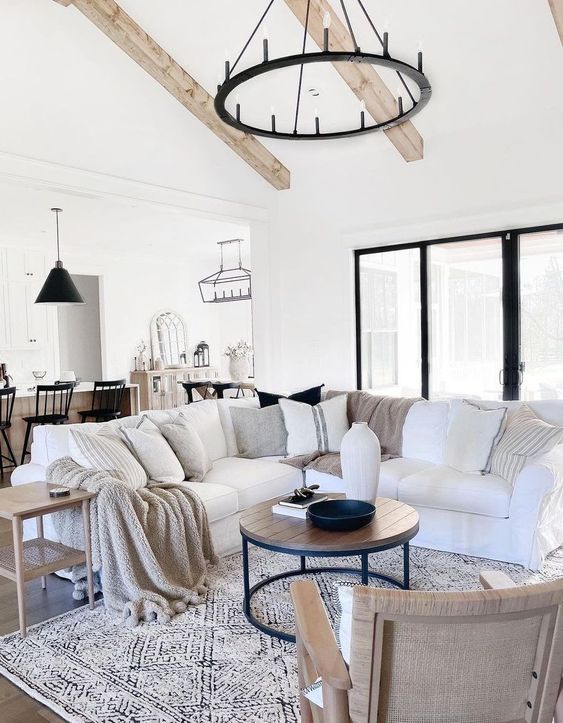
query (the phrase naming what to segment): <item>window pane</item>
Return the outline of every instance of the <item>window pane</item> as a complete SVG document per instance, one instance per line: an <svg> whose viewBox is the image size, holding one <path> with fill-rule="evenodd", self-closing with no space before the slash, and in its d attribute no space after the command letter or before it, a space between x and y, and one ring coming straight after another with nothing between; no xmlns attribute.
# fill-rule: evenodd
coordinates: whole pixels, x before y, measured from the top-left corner
<svg viewBox="0 0 563 723"><path fill-rule="evenodd" d="M521 305L521 359L525 364L522 378L521 399L563 398L563 230L523 235L520 238L520 283Z"/></svg>
<svg viewBox="0 0 563 723"><path fill-rule="evenodd" d="M438 398L459 396L502 400L502 390L499 380L499 372L503 365L502 343L502 245L500 237L435 245L429 247L430 283L429 287L430 349L430 397Z"/></svg>
<svg viewBox="0 0 563 723"><path fill-rule="evenodd" d="M362 388L380 394L400 396L418 396L421 392L420 305L420 254L418 249L409 249L368 254L360 257L361 348Z"/></svg>

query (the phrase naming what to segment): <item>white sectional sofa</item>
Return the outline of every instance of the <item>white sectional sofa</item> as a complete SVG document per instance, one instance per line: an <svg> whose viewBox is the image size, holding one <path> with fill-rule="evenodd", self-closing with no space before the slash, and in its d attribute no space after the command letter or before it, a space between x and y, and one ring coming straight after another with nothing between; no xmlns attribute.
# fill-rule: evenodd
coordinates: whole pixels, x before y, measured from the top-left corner
<svg viewBox="0 0 563 723"><path fill-rule="evenodd" d="M411 544L419 546L506 561L537 569L547 554L563 544L563 445L559 445L547 455L529 461L513 485L497 476L461 473L444 464L450 405L447 401L430 402L422 401L412 406L404 423L402 457L383 462L378 495L401 500L416 508L420 516L420 531ZM224 556L241 548L238 524L240 513L252 505L289 492L302 484L302 472L279 462L279 458L245 459L237 457L236 441L228 407L233 404L257 406L256 399L199 402L180 409L145 413L156 425L172 421L181 410L190 415L213 462L213 467L201 483L185 482L200 495L207 509L212 533L218 553ZM14 485L45 479L47 464L68 454L68 434L70 425L35 427L30 463L16 468L11 479ZM542 400L528 404L536 414L547 422L563 426L563 401ZM306 473L306 483L319 483L324 491L343 491L343 481L339 478L311 470ZM137 417L109 423L113 425L136 423ZM56 539L54 529L46 519L46 534ZM511 412L520 402L505 402ZM82 424L83 431L97 425Z"/></svg>

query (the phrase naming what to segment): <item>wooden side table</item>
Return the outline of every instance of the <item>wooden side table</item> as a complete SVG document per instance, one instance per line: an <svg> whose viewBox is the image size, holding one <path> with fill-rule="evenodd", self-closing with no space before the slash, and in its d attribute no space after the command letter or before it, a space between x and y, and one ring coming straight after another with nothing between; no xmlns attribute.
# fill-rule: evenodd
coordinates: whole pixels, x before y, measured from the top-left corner
<svg viewBox="0 0 563 723"><path fill-rule="evenodd" d="M71 490L69 496L55 498L49 497L49 489L58 486L40 482L36 482L13 487L0 489L0 517L12 521L13 544L0 548L0 574L16 582L20 631L22 637L26 637L25 582L41 576L43 589L46 587L46 575L61 569L86 562L89 606L92 610L94 606L94 597L90 525L90 500L95 497L94 493L78 490ZM78 550L44 538L43 529L43 515L61 511L78 505L82 506L82 513L84 529L85 551ZM23 520L36 518L37 530L37 538L23 542Z"/></svg>

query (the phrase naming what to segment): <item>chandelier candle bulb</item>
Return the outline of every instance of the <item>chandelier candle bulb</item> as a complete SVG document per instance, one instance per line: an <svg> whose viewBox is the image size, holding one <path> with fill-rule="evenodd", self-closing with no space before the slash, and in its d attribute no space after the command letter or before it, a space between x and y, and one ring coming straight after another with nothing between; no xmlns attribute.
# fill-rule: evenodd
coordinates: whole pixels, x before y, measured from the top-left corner
<svg viewBox="0 0 563 723"><path fill-rule="evenodd" d="M304 140L337 139L379 131L387 131L405 122L423 109L431 99L431 84L420 68L422 60L419 54L419 67L390 55L388 28L384 26L381 34L375 26L361 0L359 4L365 18L366 28L373 30L374 38L368 50L362 49L357 41L362 36L363 48L367 47L367 35L356 35L344 0L340 2L353 47L344 49L335 35L331 36L333 10L325 11L328 5L318 0L312 8L310 2L306 3L307 11L304 23L304 34L301 38L301 51L272 58L269 49L269 39L263 29L263 57L252 63L251 52L247 52L260 28L264 28L264 22L274 0L270 0L236 60L226 68L226 79L222 84L214 101L215 110L222 121L245 133L287 140ZM337 127L333 118L323 117L323 129L317 112L314 117L314 124L303 119L304 106L301 102L304 93L303 78L305 66L330 66L347 67L344 77L358 73L365 77L366 67L351 69L351 64L387 69L397 74L412 103L403 104L402 111L394 116L391 107L388 115L382 112L377 121L363 107L357 116L352 106L352 128L340 123ZM263 76L275 84L275 72L292 66L300 70L296 77L296 101L290 100L290 107L295 109L290 126L286 113L278 117L273 111L268 114L267 105L262 111L262 124L245 123L235 112L235 104L228 101L236 89L255 78ZM318 45L317 49L307 50L307 38L310 34ZM318 95L314 86L307 92L312 96ZM340 34L341 22L334 12L334 21L338 23ZM243 70L238 67L242 60ZM324 114L329 111L323 107Z"/></svg>
<svg viewBox="0 0 563 723"><path fill-rule="evenodd" d="M418 68L419 72L423 73L423 54L421 50L419 50L418 55Z"/></svg>
<svg viewBox="0 0 563 723"><path fill-rule="evenodd" d="M403 113L403 100L401 96L399 96L398 99L399 114L402 115Z"/></svg>
<svg viewBox="0 0 563 723"><path fill-rule="evenodd" d="M227 60L225 62L225 80L229 80L230 76L230 62L231 61Z"/></svg>
<svg viewBox="0 0 563 723"><path fill-rule="evenodd" d="M241 122L240 121L241 117L240 112L241 108L240 103L237 102L236 105L236 115L237 121Z"/></svg>

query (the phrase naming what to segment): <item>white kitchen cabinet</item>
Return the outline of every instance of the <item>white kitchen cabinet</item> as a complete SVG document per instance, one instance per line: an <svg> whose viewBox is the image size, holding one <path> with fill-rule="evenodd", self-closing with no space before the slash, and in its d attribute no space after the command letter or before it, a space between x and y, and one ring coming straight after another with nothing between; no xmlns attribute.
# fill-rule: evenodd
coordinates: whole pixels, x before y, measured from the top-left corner
<svg viewBox="0 0 563 723"><path fill-rule="evenodd" d="M35 301L45 277L45 261L43 255L37 252L10 248L0 250L0 299L2 306L0 313L0 348L19 349L32 349L46 346L49 341L49 327L47 310L42 306L35 305Z"/></svg>

